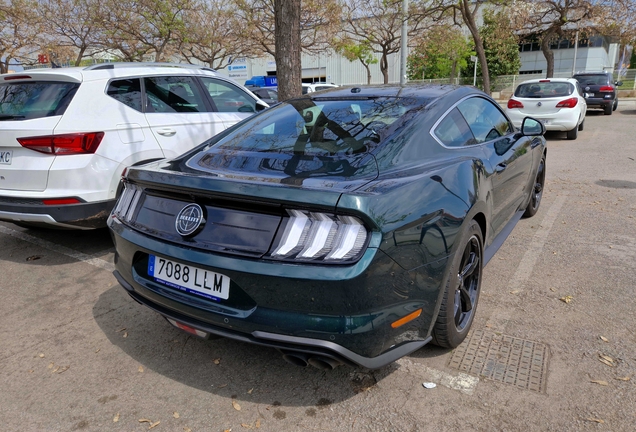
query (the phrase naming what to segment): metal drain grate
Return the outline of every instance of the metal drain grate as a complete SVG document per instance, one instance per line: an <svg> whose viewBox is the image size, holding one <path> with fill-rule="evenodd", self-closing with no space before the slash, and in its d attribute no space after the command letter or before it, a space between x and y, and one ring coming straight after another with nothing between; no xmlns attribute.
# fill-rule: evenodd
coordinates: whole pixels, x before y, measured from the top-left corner
<svg viewBox="0 0 636 432"><path fill-rule="evenodd" d="M522 388L540 392L544 392L546 383L549 352L547 345L523 339L476 330L458 347L454 350L450 360L449 367L471 374L476 375Z"/></svg>

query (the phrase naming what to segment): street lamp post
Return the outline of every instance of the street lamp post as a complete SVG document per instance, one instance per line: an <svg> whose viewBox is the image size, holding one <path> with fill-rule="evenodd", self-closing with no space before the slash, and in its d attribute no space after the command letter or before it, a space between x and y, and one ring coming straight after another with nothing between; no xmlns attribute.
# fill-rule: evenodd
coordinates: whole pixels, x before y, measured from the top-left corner
<svg viewBox="0 0 636 432"><path fill-rule="evenodd" d="M473 86L476 86L476 77L477 65L478 57L476 56L471 56L470 58L474 63L474 73Z"/></svg>

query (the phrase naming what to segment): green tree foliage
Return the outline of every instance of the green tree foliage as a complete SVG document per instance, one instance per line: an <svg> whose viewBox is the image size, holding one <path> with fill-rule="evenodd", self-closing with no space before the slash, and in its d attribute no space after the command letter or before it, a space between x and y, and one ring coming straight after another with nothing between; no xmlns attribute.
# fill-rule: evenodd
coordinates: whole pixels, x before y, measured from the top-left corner
<svg viewBox="0 0 636 432"><path fill-rule="evenodd" d="M473 53L469 42L456 27L437 27L429 31L426 36L421 39L418 44L411 52L407 61L407 72L409 80L449 78L454 78L459 71L467 68L470 57Z"/></svg>
<svg viewBox="0 0 636 432"><path fill-rule="evenodd" d="M519 41L511 27L511 21L505 11L499 10L497 13L492 10L484 10L483 25L479 28L484 42L484 47L490 75L492 76L517 74L521 65L519 50ZM478 68L480 71L480 64Z"/></svg>
<svg viewBox="0 0 636 432"><path fill-rule="evenodd" d="M369 65L378 63L378 59L375 57L374 52L368 41L364 41L357 43L350 39L346 39L344 40L337 40L332 43L334 49L344 57L351 62L358 60L365 67L367 74L367 84L371 84L371 73Z"/></svg>

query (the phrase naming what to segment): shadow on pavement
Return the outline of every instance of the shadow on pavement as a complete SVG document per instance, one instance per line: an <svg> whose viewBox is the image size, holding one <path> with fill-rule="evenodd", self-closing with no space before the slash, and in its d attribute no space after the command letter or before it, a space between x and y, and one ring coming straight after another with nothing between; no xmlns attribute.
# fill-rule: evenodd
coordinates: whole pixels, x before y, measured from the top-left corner
<svg viewBox="0 0 636 432"><path fill-rule="evenodd" d="M346 400L371 387L400 368L398 364L394 363L384 368L372 371L342 365L331 371L324 371L311 367L303 368L286 363L277 350L223 338L212 340L201 340L173 327L158 314L136 303L118 285L102 293L93 308L94 319L111 343L144 367L187 386L223 397L278 406L314 406L320 409L337 402ZM415 353L420 358L445 354L447 350L424 348ZM126 339L122 337L123 327L127 333Z"/></svg>
<svg viewBox="0 0 636 432"><path fill-rule="evenodd" d="M636 182L619 180L600 180L594 183L600 186L621 189L636 189Z"/></svg>
<svg viewBox="0 0 636 432"><path fill-rule="evenodd" d="M86 231L72 230L62 230L39 228L24 228L9 223L0 225L4 234L23 240L32 245L42 247L45 252L34 254L32 247L22 247L3 259L18 263L28 262L33 265L39 265L46 266L54 264L58 265L73 262L86 257L108 255L114 253L114 247L109 232L107 228Z"/></svg>

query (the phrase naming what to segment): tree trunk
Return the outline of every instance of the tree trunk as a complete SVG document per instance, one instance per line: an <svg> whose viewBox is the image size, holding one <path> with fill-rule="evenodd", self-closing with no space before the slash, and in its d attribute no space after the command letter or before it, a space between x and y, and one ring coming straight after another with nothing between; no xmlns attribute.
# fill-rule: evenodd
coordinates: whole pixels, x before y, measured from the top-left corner
<svg viewBox="0 0 636 432"><path fill-rule="evenodd" d="M300 29L300 19L301 15L300 8L301 3L300 0L274 0L275 24L275 56L278 86L278 98L280 102L298 96L302 95L302 79Z"/></svg>
<svg viewBox="0 0 636 432"><path fill-rule="evenodd" d="M546 60L547 66L546 74L545 78L552 78L554 74L554 52L550 48L550 44L552 39L555 32L551 29L546 32L541 40L541 49Z"/></svg>
<svg viewBox="0 0 636 432"><path fill-rule="evenodd" d="M370 85L371 83L371 78L372 78L370 69L368 64L361 62L365 68L367 72L367 85Z"/></svg>
<svg viewBox="0 0 636 432"><path fill-rule="evenodd" d="M74 64L75 67L80 66L82 60L84 56L85 50L86 52L86 48L87 47L83 46L82 47L79 51L75 61Z"/></svg>
<svg viewBox="0 0 636 432"><path fill-rule="evenodd" d="M379 66L380 64L380 69L383 75L383 83L388 85L389 81L388 68L388 60L386 52L383 52L381 56Z"/></svg>
<svg viewBox="0 0 636 432"><path fill-rule="evenodd" d="M470 7L473 3L466 0L460 0L459 8L464 22L469 29L474 40L476 53L480 63L483 83L483 89L485 93L490 94L490 79L483 41L480 36L478 27L476 23L474 14L476 15L479 4L475 3L475 9L471 12Z"/></svg>

